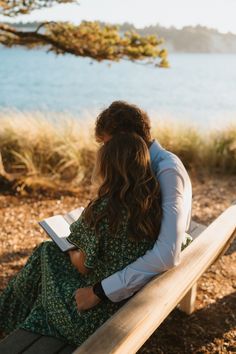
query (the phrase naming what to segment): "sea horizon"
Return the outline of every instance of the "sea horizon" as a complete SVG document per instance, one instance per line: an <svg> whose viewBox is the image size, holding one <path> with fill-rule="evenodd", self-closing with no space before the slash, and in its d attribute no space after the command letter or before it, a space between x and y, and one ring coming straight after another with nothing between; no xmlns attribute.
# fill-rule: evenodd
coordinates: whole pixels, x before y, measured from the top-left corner
<svg viewBox="0 0 236 354"><path fill-rule="evenodd" d="M56 56L52 53L46 53L42 50L28 50L20 48L7 49L0 47L0 60L3 64L0 68L0 82L1 86L0 105L1 114L8 111L23 112L42 112L50 114L63 113L71 115L79 119L94 119L100 111L106 107L114 100L125 100L135 104L147 111L153 121L161 119L173 120L181 123L188 122L199 126L219 124L236 121L236 54L171 53L169 57L170 65L169 69L156 68L152 65L122 61L118 63L93 62L89 59L74 57L70 55Z"/></svg>

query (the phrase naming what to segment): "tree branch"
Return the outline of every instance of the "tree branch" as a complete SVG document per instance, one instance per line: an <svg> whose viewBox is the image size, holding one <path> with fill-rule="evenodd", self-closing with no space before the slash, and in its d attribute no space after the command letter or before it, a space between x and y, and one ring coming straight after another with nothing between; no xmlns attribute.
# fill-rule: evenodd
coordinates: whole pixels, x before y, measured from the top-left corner
<svg viewBox="0 0 236 354"><path fill-rule="evenodd" d="M0 0L0 14L5 15L3 16L13 17L19 14L27 14L33 11L34 10L43 8L47 7L51 7L57 4L68 3L76 2L76 0Z"/></svg>
<svg viewBox="0 0 236 354"><path fill-rule="evenodd" d="M162 44L162 40L160 40L155 36L141 36L134 32L127 32L121 36L117 27L109 25L103 26L96 22L88 22L84 21L78 26L69 23L59 22L49 22L39 25L35 31L22 31L5 24L0 24L0 43L6 46L10 47L18 45L30 48L44 46L49 47L49 50L59 54L69 53L77 56L86 57L99 61L106 60L119 61L122 57L133 61L138 60L151 59L156 65L167 64L167 51L159 49L159 45ZM155 62L159 60L158 64Z"/></svg>

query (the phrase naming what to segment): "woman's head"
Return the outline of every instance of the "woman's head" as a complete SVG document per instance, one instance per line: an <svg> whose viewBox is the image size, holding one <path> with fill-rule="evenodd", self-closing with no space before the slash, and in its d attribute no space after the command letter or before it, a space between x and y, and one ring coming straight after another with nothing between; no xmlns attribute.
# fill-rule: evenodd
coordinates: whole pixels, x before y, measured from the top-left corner
<svg viewBox="0 0 236 354"><path fill-rule="evenodd" d="M99 149L98 153L97 168L97 172L103 182L100 189L104 195L108 191L117 193L122 200L128 189L136 186L136 184L144 183L146 181L147 175L151 173L150 168L150 161L149 152L146 145L141 137L136 134L122 133L116 135Z"/></svg>
<svg viewBox="0 0 236 354"><path fill-rule="evenodd" d="M151 140L151 136L150 129L151 129L150 120L146 112L145 112L136 106L123 101L114 101L109 107L101 112L98 117L96 121L95 130L95 136L97 141L104 141L104 138L111 137L117 134L122 132L131 133L135 133L142 137L146 144L149 144Z"/></svg>
<svg viewBox="0 0 236 354"><path fill-rule="evenodd" d="M123 133L115 135L105 144L100 148L98 152L96 172L100 178L101 182L98 192L98 196L96 200L92 202L85 214L87 214L87 221L91 220L92 205L98 201L104 196L108 197L108 201L107 208L105 213L109 220L110 228L113 233L117 233L122 216L122 210L125 211L129 220L130 230L130 236L134 238L157 237L160 224L160 219L157 215L161 215L160 196L159 185L154 176L151 169L149 153L147 146L143 139L138 134ZM92 224L96 227L101 215Z"/></svg>

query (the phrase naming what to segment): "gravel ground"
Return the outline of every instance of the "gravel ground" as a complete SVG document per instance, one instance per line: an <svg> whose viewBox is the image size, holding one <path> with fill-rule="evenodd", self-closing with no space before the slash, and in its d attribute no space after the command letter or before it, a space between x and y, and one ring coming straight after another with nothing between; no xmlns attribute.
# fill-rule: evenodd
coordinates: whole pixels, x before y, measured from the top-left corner
<svg viewBox="0 0 236 354"><path fill-rule="evenodd" d="M199 280L196 310L190 317L177 310L173 311L158 329L139 351L140 354L151 353L181 353L236 353L236 240L224 256L213 265L209 269ZM23 197L4 194L0 195L0 254L1 258L0 267L0 289L4 288L9 280L24 264L35 246L48 238L37 225L37 221L54 214L64 213L76 207L86 204L91 195L91 191L83 190L76 196L53 196ZM193 218L197 221L207 225L211 222L236 199L236 176L216 178L204 176L200 177L192 176L193 188Z"/></svg>

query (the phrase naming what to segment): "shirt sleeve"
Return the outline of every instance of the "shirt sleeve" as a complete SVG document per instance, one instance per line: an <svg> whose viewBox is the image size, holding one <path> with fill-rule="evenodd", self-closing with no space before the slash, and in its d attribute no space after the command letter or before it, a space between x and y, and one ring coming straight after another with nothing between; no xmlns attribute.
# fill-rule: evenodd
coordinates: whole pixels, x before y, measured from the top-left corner
<svg viewBox="0 0 236 354"><path fill-rule="evenodd" d="M110 276L102 281L102 286L107 297L114 302L118 302L131 296L149 281L152 277L173 267L179 263L179 259L181 248L181 244L186 230L187 218L184 206L184 178L174 169L166 169L160 173L158 177L161 189L162 197L162 207L163 213L160 232L157 240L152 249L148 251L142 256L122 270Z"/></svg>
<svg viewBox="0 0 236 354"><path fill-rule="evenodd" d="M72 224L71 223L70 229L71 233L67 238L67 240L73 244L79 249L84 252L86 256L84 265L88 268L94 268L97 258L99 247L99 240L94 231L87 225L82 216L77 220L77 221Z"/></svg>

